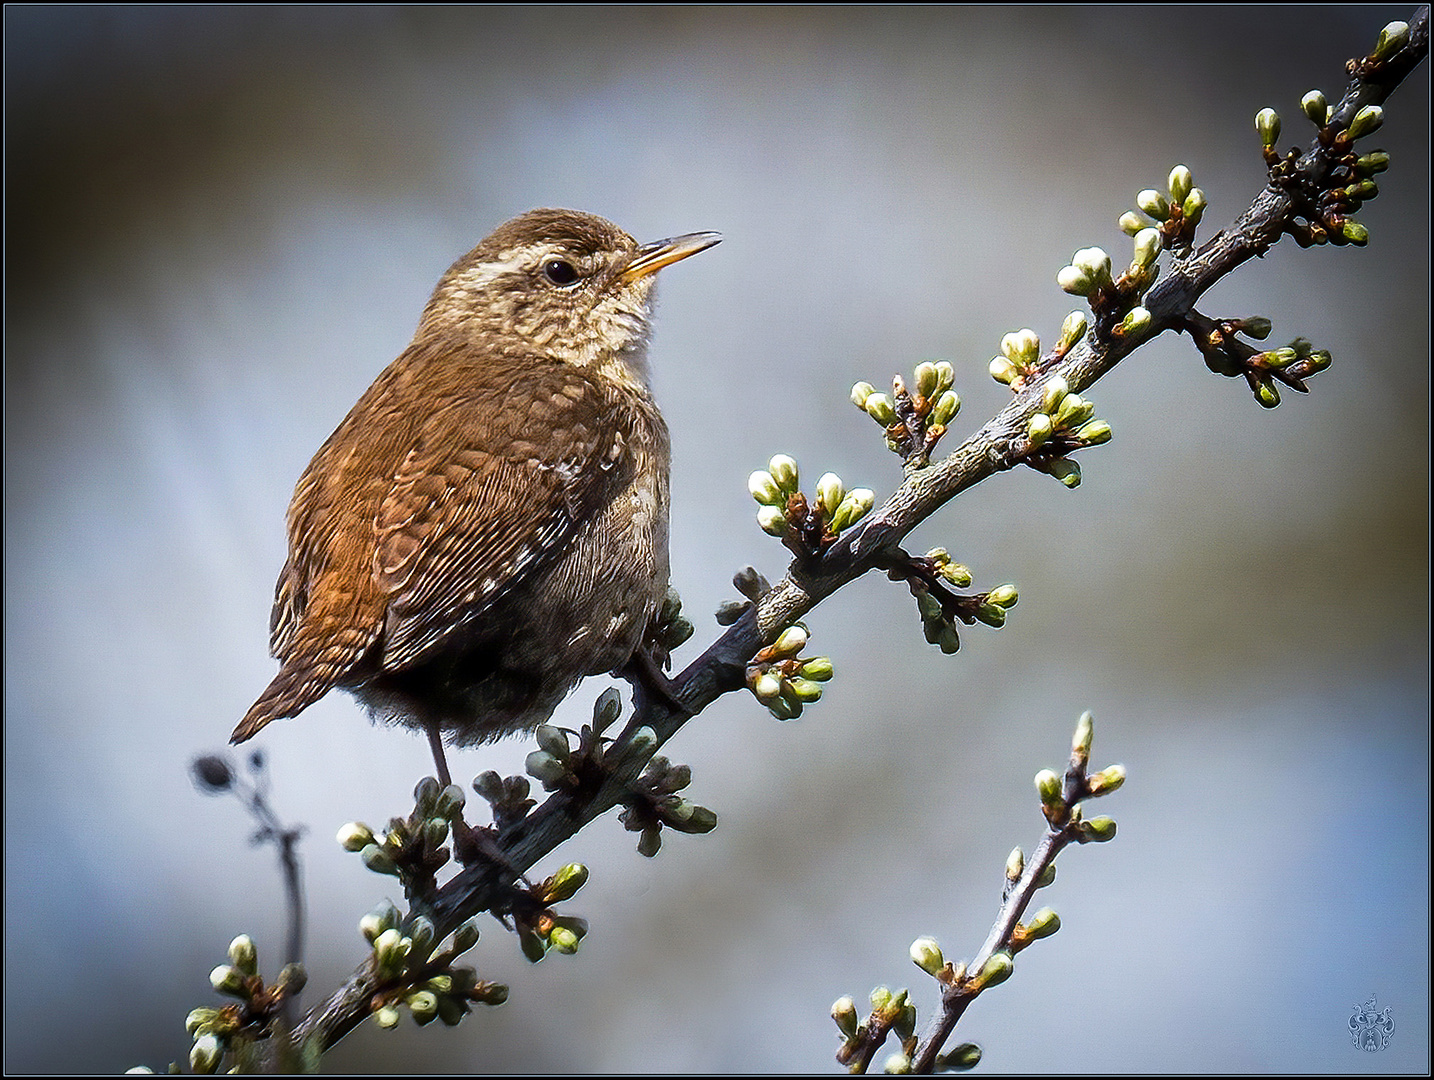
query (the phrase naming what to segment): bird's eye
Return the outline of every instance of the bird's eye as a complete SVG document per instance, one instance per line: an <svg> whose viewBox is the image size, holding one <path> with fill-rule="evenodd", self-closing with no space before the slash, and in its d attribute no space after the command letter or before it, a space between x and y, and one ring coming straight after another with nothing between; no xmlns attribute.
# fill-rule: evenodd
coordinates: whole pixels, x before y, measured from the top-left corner
<svg viewBox="0 0 1434 1080"><path fill-rule="evenodd" d="M577 281L579 276L576 269L569 261L554 258L545 261L542 266L542 271L545 277L553 284L559 286L566 286L571 285Z"/></svg>

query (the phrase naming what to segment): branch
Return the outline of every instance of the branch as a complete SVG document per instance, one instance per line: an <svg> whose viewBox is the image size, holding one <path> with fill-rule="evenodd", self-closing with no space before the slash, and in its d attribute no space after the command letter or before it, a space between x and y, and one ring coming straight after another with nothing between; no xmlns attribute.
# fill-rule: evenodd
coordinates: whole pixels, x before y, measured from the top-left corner
<svg viewBox="0 0 1434 1080"><path fill-rule="evenodd" d="M1102 310L1093 298L1094 331L1067 350L1058 349L1039 359L1005 408L942 460L923 468L910 461L903 481L886 503L820 553L795 560L783 580L767 592L671 683L667 695L635 691L633 715L606 755L611 763L599 782L555 793L525 817L500 822L496 838L507 865L480 863L466 867L425 902L415 899L414 910L427 915L440 939L477 913L510 903L516 879L587 823L626 800L647 756L719 696L743 686L749 660L830 594L873 569L892 567L906 558L899 545L910 532L958 494L997 473L1031 462L1037 448L1027 428L1057 377L1073 392L1088 388L1144 343L1168 330L1185 331L1205 325L1193 305L1214 284L1254 256L1264 255L1285 233L1308 238L1313 196L1326 189L1350 143L1338 139L1364 107L1380 105L1428 53L1428 8L1421 8L1410 21L1407 40L1388 54L1350 62L1348 89L1328 118L1314 147L1281 163L1286 183L1271 182L1232 224L1194 252L1171 244L1169 271L1141 301L1150 318L1120 324L1121 311ZM300 1043L326 1049L367 1017L380 981L367 960L342 988L303 1020L295 1033ZM649 747L648 754L625 752L636 743ZM1361 242L1332 236L1331 242Z"/></svg>

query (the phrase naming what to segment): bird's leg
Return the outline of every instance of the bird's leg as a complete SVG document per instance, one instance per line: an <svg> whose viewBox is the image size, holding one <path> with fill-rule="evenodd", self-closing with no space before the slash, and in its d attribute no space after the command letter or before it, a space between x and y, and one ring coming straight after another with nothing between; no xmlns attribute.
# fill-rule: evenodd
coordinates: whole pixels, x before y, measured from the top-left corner
<svg viewBox="0 0 1434 1080"><path fill-rule="evenodd" d="M433 755L437 772L437 778L441 788L446 788L452 784L451 775L446 759L446 755L442 742L440 729L436 722L431 722L426 727L429 744Z"/></svg>
<svg viewBox="0 0 1434 1080"><path fill-rule="evenodd" d="M458 862L466 866L482 860L487 861L512 873L516 879L527 880L511 863L506 854L494 839L494 830L480 826L476 827L468 825L460 812L451 825L454 845L454 855ZM434 721L426 726L427 733L441 787L447 788L452 782L439 727Z"/></svg>
<svg viewBox="0 0 1434 1080"><path fill-rule="evenodd" d="M676 712L689 717L694 715L691 709L676 696L676 683L667 677L649 644L643 643L629 660L616 674L631 683L636 699L650 694ZM635 708L641 708L643 701L635 700Z"/></svg>

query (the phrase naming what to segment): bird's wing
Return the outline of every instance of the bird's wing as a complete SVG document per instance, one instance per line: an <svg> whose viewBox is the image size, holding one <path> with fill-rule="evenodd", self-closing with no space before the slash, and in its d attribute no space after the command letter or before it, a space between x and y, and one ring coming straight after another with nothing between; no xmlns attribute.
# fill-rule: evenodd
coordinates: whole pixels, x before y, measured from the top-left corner
<svg viewBox="0 0 1434 1080"><path fill-rule="evenodd" d="M382 641L384 668L395 669L411 665L453 629L478 617L504 594L567 551L578 530L611 498L621 480L625 443L621 427L599 389L578 371L556 365L526 372L495 402L484 403L467 394L438 409L422 424L417 441L402 462L375 518L374 579L388 601Z"/></svg>

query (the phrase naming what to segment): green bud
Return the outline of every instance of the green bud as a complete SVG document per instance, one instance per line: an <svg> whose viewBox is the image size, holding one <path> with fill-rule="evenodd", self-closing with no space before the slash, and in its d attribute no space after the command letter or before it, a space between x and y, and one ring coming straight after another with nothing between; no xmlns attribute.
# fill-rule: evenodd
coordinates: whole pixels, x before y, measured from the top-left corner
<svg viewBox="0 0 1434 1080"><path fill-rule="evenodd" d="M1047 467L1048 473L1067 487L1073 489L1079 486L1081 479L1081 471L1078 463L1066 458L1059 458L1050 462Z"/></svg>
<svg viewBox="0 0 1434 1080"><path fill-rule="evenodd" d="M1351 140L1358 139L1376 131L1383 124L1383 110L1381 106L1375 105L1367 105L1359 110L1351 122L1348 129L1348 135Z"/></svg>
<svg viewBox="0 0 1434 1080"><path fill-rule="evenodd" d="M1005 583L998 586L987 594L987 602L1004 609L1008 609L1016 605L1018 601L1018 591L1016 585L1009 583Z"/></svg>
<svg viewBox="0 0 1434 1080"><path fill-rule="evenodd" d="M415 1020L421 1025L428 1023L437 1017L438 1009L438 998L434 993L428 990L418 990L408 995L404 1000Z"/></svg>
<svg viewBox="0 0 1434 1080"><path fill-rule="evenodd" d="M493 1006L504 1004L507 1000L509 995L509 988L506 984L492 983L482 983L474 990L471 995L474 1000Z"/></svg>
<svg viewBox="0 0 1434 1080"><path fill-rule="evenodd" d="M972 576L968 568L961 564L948 562L940 567L939 572L941 577L958 588L965 588L971 584Z"/></svg>
<svg viewBox="0 0 1434 1080"><path fill-rule="evenodd" d="M1127 313L1120 324L1119 330L1120 336L1130 336L1142 334L1148 330L1152 323L1152 317L1150 312L1142 306L1136 306Z"/></svg>
<svg viewBox="0 0 1434 1080"><path fill-rule="evenodd" d="M1255 127L1264 147L1273 147L1279 138L1280 130L1280 119L1278 114L1273 108L1266 108L1259 111L1255 117Z"/></svg>
<svg viewBox="0 0 1434 1080"><path fill-rule="evenodd" d="M1059 930L1061 923L1058 915L1052 908L1046 907L1039 910L1026 925L1026 932L1028 937L1033 940L1038 940L1055 934Z"/></svg>
<svg viewBox="0 0 1434 1080"><path fill-rule="evenodd" d="M212 988L220 993L246 1000L250 997L248 981L240 969L230 964L223 964L215 967L209 975Z"/></svg>
<svg viewBox="0 0 1434 1080"><path fill-rule="evenodd" d="M1054 425L1050 416L1042 412L1036 412L1028 421L1026 433L1033 447L1036 448L1044 444L1054 432Z"/></svg>
<svg viewBox="0 0 1434 1080"><path fill-rule="evenodd" d="M937 391L938 378L934 362L922 362L916 366L914 373L914 380L918 395L928 399L933 397Z"/></svg>
<svg viewBox="0 0 1434 1080"><path fill-rule="evenodd" d="M1328 110L1328 104L1324 94L1318 90L1311 90L1304 95L1301 100L1301 107L1309 119L1319 127L1324 127Z"/></svg>
<svg viewBox="0 0 1434 1080"><path fill-rule="evenodd" d="M426 916L418 915L411 920L407 935L411 942L411 951L420 958L426 958L432 950L436 934L432 921Z"/></svg>
<svg viewBox="0 0 1434 1080"><path fill-rule="evenodd" d="M553 790L562 784L570 773L565 763L546 751L537 750L528 754L525 760L525 771L540 782L546 790Z"/></svg>
<svg viewBox="0 0 1434 1080"><path fill-rule="evenodd" d="M1262 361L1266 366L1277 369L1282 369L1293 363L1299 358L1299 354L1295 348L1286 346L1259 354Z"/></svg>
<svg viewBox="0 0 1434 1080"><path fill-rule="evenodd" d="M839 533L866 516L874 506L875 496L871 489L857 488L848 492L834 514L830 523L833 532Z"/></svg>
<svg viewBox="0 0 1434 1080"><path fill-rule="evenodd" d="M1014 884L1019 881L1024 871L1024 855L1022 849L1017 845L1008 857L1005 869L1006 880Z"/></svg>
<svg viewBox="0 0 1434 1080"><path fill-rule="evenodd" d="M417 807L424 810L430 809L436 801L440 788L437 779L433 777L424 777L419 781L414 790L414 798Z"/></svg>
<svg viewBox="0 0 1434 1080"><path fill-rule="evenodd" d="M228 949L228 956L231 963L247 976L257 975L257 952L256 947L251 937L247 935L239 935L232 940Z"/></svg>
<svg viewBox="0 0 1434 1080"><path fill-rule="evenodd" d="M1037 888L1046 888L1053 884L1056 878L1056 867L1054 862L1050 862L1041 873L1037 881Z"/></svg>
<svg viewBox="0 0 1434 1080"><path fill-rule="evenodd" d="M1272 380L1267 377L1261 377L1256 380L1255 398L1261 406L1268 409L1276 408L1280 401L1280 395Z"/></svg>
<svg viewBox="0 0 1434 1080"><path fill-rule="evenodd" d="M845 496L845 488L839 476L831 471L822 475L817 484L816 491L817 505L830 517Z"/></svg>
<svg viewBox="0 0 1434 1080"><path fill-rule="evenodd" d="M1173 167L1168 176L1167 184L1172 202L1182 204L1193 186L1193 174L1187 166L1180 164Z"/></svg>
<svg viewBox="0 0 1434 1080"><path fill-rule="evenodd" d="M934 976L939 973L944 966L945 962L941 949L935 940L930 937L919 937L911 944L909 952L913 962L926 973Z"/></svg>
<svg viewBox="0 0 1434 1080"><path fill-rule="evenodd" d="M776 506L764 506L757 512L756 519L761 529L770 535L779 537L784 535L787 525L787 521L781 509Z"/></svg>
<svg viewBox="0 0 1434 1080"><path fill-rule="evenodd" d="M1197 187L1193 189L1183 202L1182 209L1183 217L1192 225L1199 223L1208 204L1208 199L1203 190Z"/></svg>
<svg viewBox="0 0 1434 1080"><path fill-rule="evenodd" d="M1017 367L1005 356L999 356L992 359L988 369L991 376L998 382L1009 385L1019 378L1021 373Z"/></svg>
<svg viewBox="0 0 1434 1080"><path fill-rule="evenodd" d="M798 677L789 680L788 684L796 698L805 704L815 702L821 698L823 689L819 682Z"/></svg>
<svg viewBox="0 0 1434 1080"><path fill-rule="evenodd" d="M1159 230L1154 228L1140 230L1133 239L1134 252L1132 264L1142 269L1152 264L1161 253L1163 241Z"/></svg>
<svg viewBox="0 0 1434 1080"><path fill-rule="evenodd" d="M1076 437L1087 445L1098 445L1109 441L1112 436L1112 431L1109 424L1103 420L1095 419L1085 424L1077 430Z"/></svg>
<svg viewBox="0 0 1434 1080"><path fill-rule="evenodd" d="M571 899L588 880L590 870L582 863L572 863L564 866L545 883L543 891L547 904L558 903Z"/></svg>
<svg viewBox="0 0 1434 1080"><path fill-rule="evenodd" d="M1039 338L1034 331L1028 328L1004 335L1001 344L1001 352L1014 363L1022 367L1030 367L1038 361L1040 353L1040 345Z"/></svg>
<svg viewBox="0 0 1434 1080"><path fill-rule="evenodd" d="M977 620L993 628L1002 628L1007 618L1005 609L989 602L979 604L974 613Z"/></svg>
<svg viewBox="0 0 1434 1080"><path fill-rule="evenodd" d="M380 934L373 944L376 962L380 969L390 972L395 972L401 968L407 959L412 948L412 940L404 935L396 928L390 928Z"/></svg>
<svg viewBox="0 0 1434 1080"><path fill-rule="evenodd" d="M1082 832L1093 842L1107 842L1115 837L1117 829L1116 822L1107 815L1086 820L1083 824Z"/></svg>
<svg viewBox="0 0 1434 1080"><path fill-rule="evenodd" d="M817 681L826 681L832 678L834 671L832 661L827 657L815 657L804 662L799 670L801 675L805 678Z"/></svg>
<svg viewBox="0 0 1434 1080"><path fill-rule="evenodd" d="M1256 316L1241 320L1240 332L1255 340L1263 340L1268 337L1272 330L1272 323L1268 318Z"/></svg>
<svg viewBox="0 0 1434 1080"><path fill-rule="evenodd" d="M936 1062L937 1068L949 1071L967 1071L979 1064L982 1054L982 1049L975 1043L962 1043L943 1055L938 1055Z"/></svg>
<svg viewBox="0 0 1434 1080"><path fill-rule="evenodd" d="M1402 21L1392 21L1381 30L1371 56L1376 61L1384 61L1409 41L1410 32L1408 24Z"/></svg>
<svg viewBox="0 0 1434 1080"><path fill-rule="evenodd" d="M850 996L843 996L835 1001L831 1008L831 1015L842 1035L847 1039L855 1038L858 1026L858 1016L854 1001Z"/></svg>
<svg viewBox="0 0 1434 1080"><path fill-rule="evenodd" d="M1085 274L1097 288L1107 285L1111 282L1111 260L1109 255L1100 247L1092 247L1076 251L1071 264Z"/></svg>
<svg viewBox="0 0 1434 1080"><path fill-rule="evenodd" d="M566 955L573 955L579 950L580 938L571 928L559 926L553 929L549 936L549 942L552 948Z"/></svg>
<svg viewBox="0 0 1434 1080"><path fill-rule="evenodd" d="M1072 743L1072 753L1083 762L1088 761L1093 738L1093 714L1089 711L1085 711L1079 716Z"/></svg>
<svg viewBox="0 0 1434 1080"><path fill-rule="evenodd" d="M645 761L651 757L657 746L657 737L655 732L650 726L643 726L632 735L627 744L624 756L640 761Z"/></svg>
<svg viewBox="0 0 1434 1080"><path fill-rule="evenodd" d="M399 1023L401 1015L398 1009L390 1005L384 1005L373 1012L372 1016L376 1024L382 1029L391 1029Z"/></svg>
<svg viewBox="0 0 1434 1080"><path fill-rule="evenodd" d="M1009 952L999 951L992 954L983 966L976 978L979 988L984 989L997 985L1009 978L1013 971L1013 962Z"/></svg>
<svg viewBox="0 0 1434 1080"><path fill-rule="evenodd" d="M952 390L948 389L941 392L937 398L930 415L931 423L947 426L960 409L961 402L959 396Z"/></svg>
<svg viewBox="0 0 1434 1080"><path fill-rule="evenodd" d="M641 831L636 847L637 852L647 858L653 858L661 848L661 833L659 827L655 826Z"/></svg>
<svg viewBox="0 0 1434 1080"><path fill-rule="evenodd" d="M1087 778L1091 796L1098 796L1108 794L1118 789L1124 782L1126 778L1126 771L1123 765L1115 764Z"/></svg>
<svg viewBox="0 0 1434 1080"><path fill-rule="evenodd" d="M1070 391L1069 386L1065 378L1059 375L1054 375L1044 385L1040 412L1051 415Z"/></svg>
<svg viewBox="0 0 1434 1080"><path fill-rule="evenodd" d="M1326 350L1315 350L1306 358L1306 362L1312 375L1329 367L1332 362L1332 355Z"/></svg>
<svg viewBox="0 0 1434 1080"><path fill-rule="evenodd" d="M341 827L336 836L338 843L347 851L356 852L371 844L375 843L375 836L367 825L357 822L350 822Z"/></svg>
<svg viewBox="0 0 1434 1080"><path fill-rule="evenodd" d="M1086 334L1088 327L1088 322L1084 312L1074 311L1067 315L1062 324L1058 349L1063 353L1068 351Z"/></svg>
<svg viewBox="0 0 1434 1080"><path fill-rule="evenodd" d="M452 934L454 954L460 954L469 950L475 945L479 939L480 934L476 919L461 924Z"/></svg>
<svg viewBox="0 0 1434 1080"><path fill-rule="evenodd" d="M786 498L770 473L765 470L757 470L750 474L748 482L748 490L755 500L764 505L773 506L785 504Z"/></svg>
<svg viewBox="0 0 1434 1080"><path fill-rule="evenodd" d="M799 473L796 461L789 455L780 454L772 456L768 464L768 471L781 490L788 495L796 493L799 487Z"/></svg>
<svg viewBox="0 0 1434 1080"><path fill-rule="evenodd" d="M1089 275L1073 265L1068 265L1059 271L1057 277L1057 283L1063 291L1075 295L1089 296L1095 290L1096 285Z"/></svg>
<svg viewBox="0 0 1434 1080"><path fill-rule="evenodd" d="M1356 172L1364 176L1376 175L1388 169L1390 162L1390 155L1382 151L1376 151L1369 154L1361 156L1357 159L1354 167Z"/></svg>
<svg viewBox="0 0 1434 1080"><path fill-rule="evenodd" d="M888 987L878 985L871 993L869 998L873 1011L877 1013L883 1013L892 1002L894 996Z"/></svg>
<svg viewBox="0 0 1434 1080"><path fill-rule="evenodd" d="M397 925L400 915L397 909L391 902L386 901L368 913L360 920L359 929L367 941L371 944L386 930Z"/></svg>
<svg viewBox="0 0 1434 1080"><path fill-rule="evenodd" d="M211 1033L200 1036L193 1044L189 1057L191 1068L195 1074L213 1074L218 1070L224 1052L222 1044L216 1035Z"/></svg>
<svg viewBox="0 0 1434 1080"><path fill-rule="evenodd" d="M938 394L954 386L954 366L948 361L941 360L934 363L937 380L935 391Z"/></svg>
<svg viewBox="0 0 1434 1080"><path fill-rule="evenodd" d="M875 392L875 388L870 382L860 381L853 385L850 396L852 402L859 408L865 409L866 400Z"/></svg>
<svg viewBox="0 0 1434 1080"><path fill-rule="evenodd" d="M1093 403L1072 392L1064 397L1051 418L1056 427L1068 429L1082 424L1092 416L1094 411Z"/></svg>
<svg viewBox="0 0 1434 1080"><path fill-rule="evenodd" d="M1369 234L1367 228L1353 219L1345 219L1341 227L1341 231L1345 240L1357 246L1363 246L1368 243Z"/></svg>
<svg viewBox="0 0 1434 1080"><path fill-rule="evenodd" d="M1170 204L1164 195L1154 189L1144 189L1136 195L1136 206L1148 216L1158 221L1166 221L1170 216Z"/></svg>
<svg viewBox="0 0 1434 1080"><path fill-rule="evenodd" d="M881 425L888 426L896 422L897 418L891 398L883 393L874 393L866 400L865 407L868 414Z"/></svg>
<svg viewBox="0 0 1434 1080"><path fill-rule="evenodd" d="M451 820L460 815L466 804L466 795L462 787L456 784L448 784L440 793L435 805L434 813L440 819Z"/></svg>
<svg viewBox="0 0 1434 1080"><path fill-rule="evenodd" d="M718 821L717 815L709 808L701 806L693 806L689 817L683 831L690 833L703 833L710 832L716 825Z"/></svg>
<svg viewBox="0 0 1434 1080"><path fill-rule="evenodd" d="M1121 231L1132 237L1149 225L1149 220L1145 216L1132 211L1126 211L1120 218L1118 223Z"/></svg>
<svg viewBox="0 0 1434 1080"><path fill-rule="evenodd" d="M1063 805L1061 780L1053 770L1045 769L1037 773L1034 781L1039 796L1043 805L1054 807Z"/></svg>
<svg viewBox="0 0 1434 1080"><path fill-rule="evenodd" d="M566 759L570 751L567 734L562 730L550 724L541 724L535 730L535 735L538 746L552 756L561 760Z"/></svg>
<svg viewBox="0 0 1434 1080"><path fill-rule="evenodd" d="M941 622L937 629L934 642L940 649L942 653L948 655L956 653L960 647L960 641L958 632L953 624L948 622Z"/></svg>

